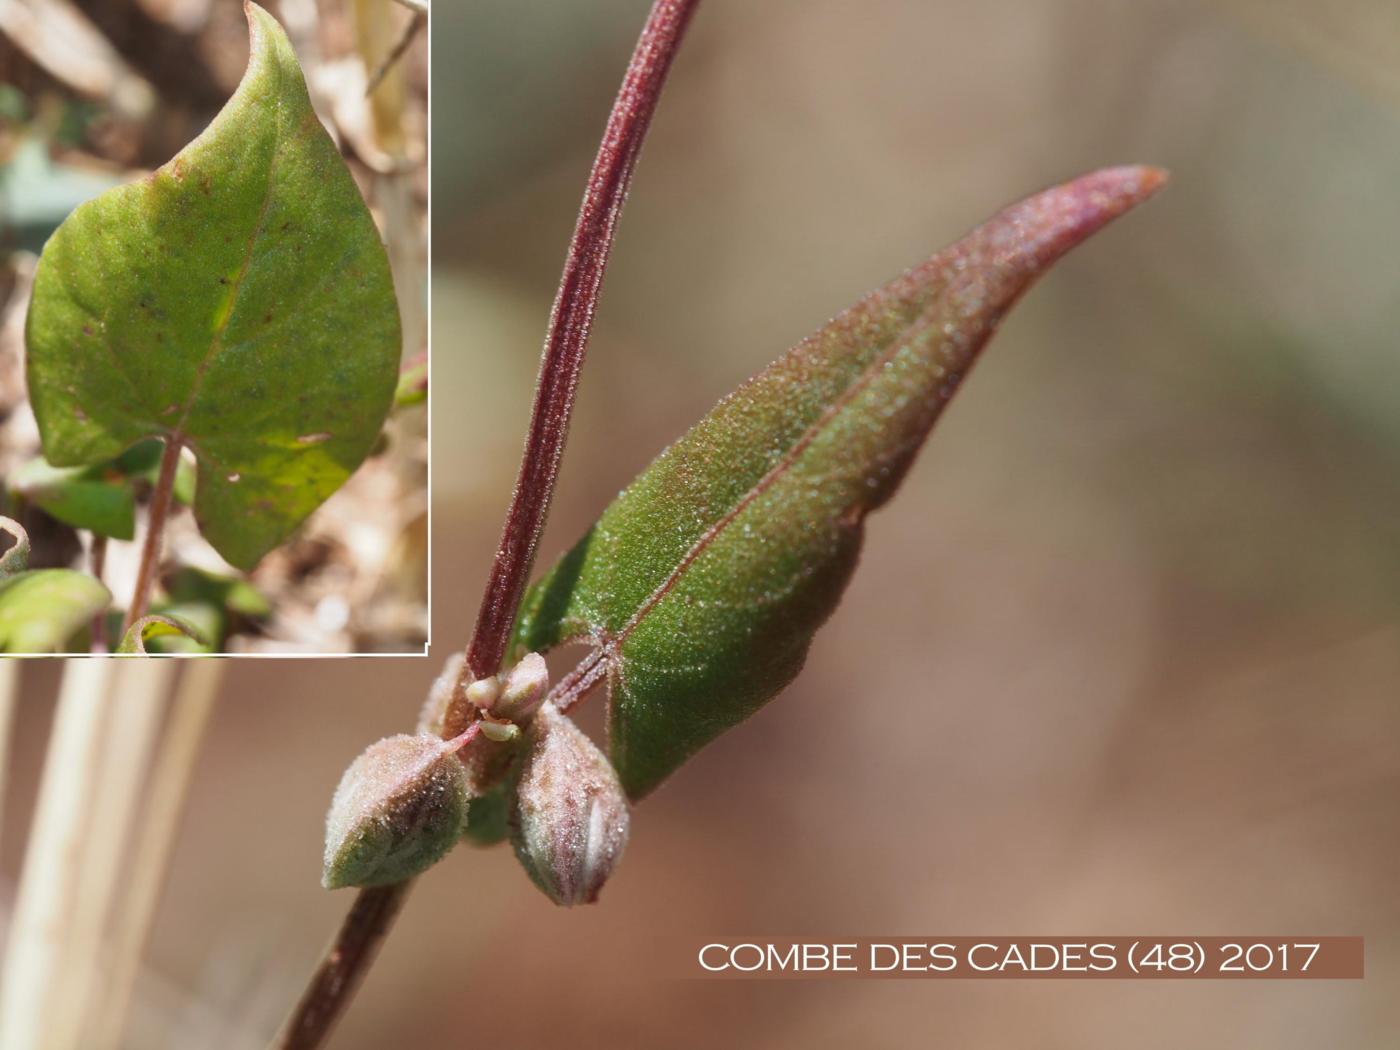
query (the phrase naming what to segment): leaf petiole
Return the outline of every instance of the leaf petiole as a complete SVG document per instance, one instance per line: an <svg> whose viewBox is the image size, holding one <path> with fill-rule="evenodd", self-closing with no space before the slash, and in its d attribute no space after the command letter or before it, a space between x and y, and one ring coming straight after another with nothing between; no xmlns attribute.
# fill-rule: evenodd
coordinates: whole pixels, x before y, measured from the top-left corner
<svg viewBox="0 0 1400 1050"><path fill-rule="evenodd" d="M156 483L151 499L145 535L134 593L122 625L123 636L146 613L162 548L164 530L173 494L175 480L183 445L180 436L171 435L166 438Z"/></svg>

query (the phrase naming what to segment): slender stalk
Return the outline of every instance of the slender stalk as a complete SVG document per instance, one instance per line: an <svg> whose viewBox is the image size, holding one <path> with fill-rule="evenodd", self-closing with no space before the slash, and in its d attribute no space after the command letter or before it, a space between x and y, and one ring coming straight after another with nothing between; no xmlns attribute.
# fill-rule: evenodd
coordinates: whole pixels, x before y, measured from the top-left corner
<svg viewBox="0 0 1400 1050"><path fill-rule="evenodd" d="M584 699L592 690L606 679L608 665L602 649L594 649L577 666L551 689L546 700L554 704L560 712L566 712Z"/></svg>
<svg viewBox="0 0 1400 1050"><path fill-rule="evenodd" d="M70 911L68 937L63 947L62 973L55 1000L64 1006L52 1014L45 1040L45 1050L74 1050L89 1045L82 1041L82 1025L99 988L96 976L107 969L102 958L103 935L124 868L133 822L144 784L150 755L159 734L165 701L178 666L172 660L121 660L111 692L106 699L108 722L100 748L95 789L77 859L79 871L75 897Z"/></svg>
<svg viewBox="0 0 1400 1050"><path fill-rule="evenodd" d="M42 1050L53 1014L65 1007L53 999L62 975L62 949L67 940L80 873L79 852L95 790L97 759L101 745L113 660L87 659L67 662L21 875L6 953L3 985L0 989L0 1046L8 1050Z"/></svg>
<svg viewBox="0 0 1400 1050"><path fill-rule="evenodd" d="M146 810L132 849L126 890L118 910L106 967L106 976L100 996L87 1018L87 1030L81 1045L90 1050L112 1050L119 1046L141 958L162 889L189 782L226 666L220 658L190 660L173 697L167 724L151 776Z"/></svg>
<svg viewBox="0 0 1400 1050"><path fill-rule="evenodd" d="M454 700L459 707L467 679L489 676L499 669L545 521L556 478L595 308L614 233L646 131L673 59L699 0L655 0L636 46L606 128L585 193L550 320L531 418L518 478ZM275 1050L313 1050L321 1046L353 995L406 898L411 882L361 890L274 1044ZM444 719L444 735L456 735L462 728L451 707Z"/></svg>
<svg viewBox="0 0 1400 1050"><path fill-rule="evenodd" d="M172 498L174 483L182 449L182 442L177 436L171 436L166 439L156 484L150 502L147 526L133 597L122 626L123 635L147 610L161 552L165 524Z"/></svg>
<svg viewBox="0 0 1400 1050"><path fill-rule="evenodd" d="M376 89L406 52L411 45L418 32L427 25L427 16L426 12L416 12L389 52L369 78L365 92L366 96L372 95Z"/></svg>
<svg viewBox="0 0 1400 1050"><path fill-rule="evenodd" d="M89 569L92 576L101 583L104 573L108 539L105 535L93 533L89 553ZM94 655L105 653L108 647L105 632L105 613L100 611L92 619L90 629L91 638L90 651Z"/></svg>
<svg viewBox="0 0 1400 1050"><path fill-rule="evenodd" d="M667 74L698 0L656 0L639 40L612 111L587 186L550 319L532 414L518 477L464 667L463 673L482 678L498 671L546 519L570 421L574 396L616 227L645 135Z"/></svg>
<svg viewBox="0 0 1400 1050"><path fill-rule="evenodd" d="M321 1046L362 981L406 898L412 883L406 882L360 890L297 1006L272 1045L280 1050L312 1050Z"/></svg>

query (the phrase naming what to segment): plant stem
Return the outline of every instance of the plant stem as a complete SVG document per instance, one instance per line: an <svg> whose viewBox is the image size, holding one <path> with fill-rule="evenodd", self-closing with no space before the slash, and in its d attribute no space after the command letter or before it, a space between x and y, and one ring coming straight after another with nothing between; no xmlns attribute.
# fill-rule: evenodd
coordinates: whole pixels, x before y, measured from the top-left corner
<svg viewBox="0 0 1400 1050"><path fill-rule="evenodd" d="M518 478L453 703L465 702L462 688L469 679L489 676L499 669L543 528L558 469L590 328L617 221L655 105L684 32L700 0L655 0L636 46L610 117L589 179L550 320L528 433ZM274 1044L275 1050L313 1050L321 1046L357 988L408 893L411 882L361 890ZM451 705L443 723L449 728L455 724Z"/></svg>
<svg viewBox="0 0 1400 1050"><path fill-rule="evenodd" d="M306 989L273 1045L278 1050L312 1050L322 1045L335 1022L356 991L407 896L412 881L360 890Z"/></svg>
<svg viewBox="0 0 1400 1050"><path fill-rule="evenodd" d="M556 706L561 713L567 712L606 679L608 664L607 655L604 649L595 649L551 689L546 700Z"/></svg>
<svg viewBox="0 0 1400 1050"><path fill-rule="evenodd" d="M133 597L122 626L123 636L137 619L146 614L160 556L165 525L173 493L173 488L182 448L182 440L173 435L166 439L156 484L151 499L145 537Z"/></svg>
<svg viewBox="0 0 1400 1050"><path fill-rule="evenodd" d="M89 571L94 578L101 582L104 574L108 537L93 532L89 554ZM100 611L93 617L90 629L91 637L90 652L95 655L106 653L108 647L105 632L105 611Z"/></svg>
<svg viewBox="0 0 1400 1050"><path fill-rule="evenodd" d="M648 126L668 70L699 0L656 0L639 40L611 114L587 186L552 311L521 467L462 674L485 677L498 671L529 575L552 495L597 301L618 220Z"/></svg>

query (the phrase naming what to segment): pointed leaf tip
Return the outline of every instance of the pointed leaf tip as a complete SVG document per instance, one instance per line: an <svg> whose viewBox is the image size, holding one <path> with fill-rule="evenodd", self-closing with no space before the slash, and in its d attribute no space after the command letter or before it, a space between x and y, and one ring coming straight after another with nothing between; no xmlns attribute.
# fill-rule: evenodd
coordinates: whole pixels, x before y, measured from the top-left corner
<svg viewBox="0 0 1400 1050"><path fill-rule="evenodd" d="M625 791L633 799L646 795L710 740L756 711L797 676L815 632L835 608L858 559L865 517L892 496L944 407L955 394L1008 309L1059 256L1160 188L1166 176L1156 168L1124 167L1094 172L1011 205L956 243L861 300L738 389L666 451L605 510L597 523L529 592L521 609L514 650L544 651L567 641L592 640L610 686L610 754Z"/></svg>
<svg viewBox="0 0 1400 1050"><path fill-rule="evenodd" d="M963 240L915 270L922 275L933 269L946 269L950 256L978 263L971 276L984 281L994 276L1008 298L1002 309L1028 288L1034 276L1098 230L1155 194L1165 183L1168 175L1162 169L1143 166L1125 166L1098 170L1046 190L1010 206L967 235Z"/></svg>

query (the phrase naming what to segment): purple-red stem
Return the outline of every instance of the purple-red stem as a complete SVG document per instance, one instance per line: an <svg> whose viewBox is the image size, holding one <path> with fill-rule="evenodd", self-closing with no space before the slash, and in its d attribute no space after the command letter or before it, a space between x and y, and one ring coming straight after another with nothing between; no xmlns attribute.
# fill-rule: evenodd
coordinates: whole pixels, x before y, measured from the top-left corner
<svg viewBox="0 0 1400 1050"><path fill-rule="evenodd" d="M463 672L482 678L499 670L545 522L566 438L574 398L599 293L615 231L639 153L667 73L698 0L657 0L645 25L609 119L588 183L552 310L522 462Z"/></svg>
<svg viewBox="0 0 1400 1050"><path fill-rule="evenodd" d="M560 462L591 325L616 226L643 141L669 68L699 0L655 0L630 62L592 169L551 315L528 433L516 484L453 704L465 703L461 686L499 670L543 529ZM361 890L274 1045L275 1050L314 1050L321 1046L356 990L405 899L411 882ZM450 706L443 723L449 728L461 723Z"/></svg>
<svg viewBox="0 0 1400 1050"><path fill-rule="evenodd" d="M183 445L176 436L166 438L156 483L150 503L146 532L133 596L122 626L123 636L138 619L146 614L160 556L166 520L172 498L174 483Z"/></svg>

